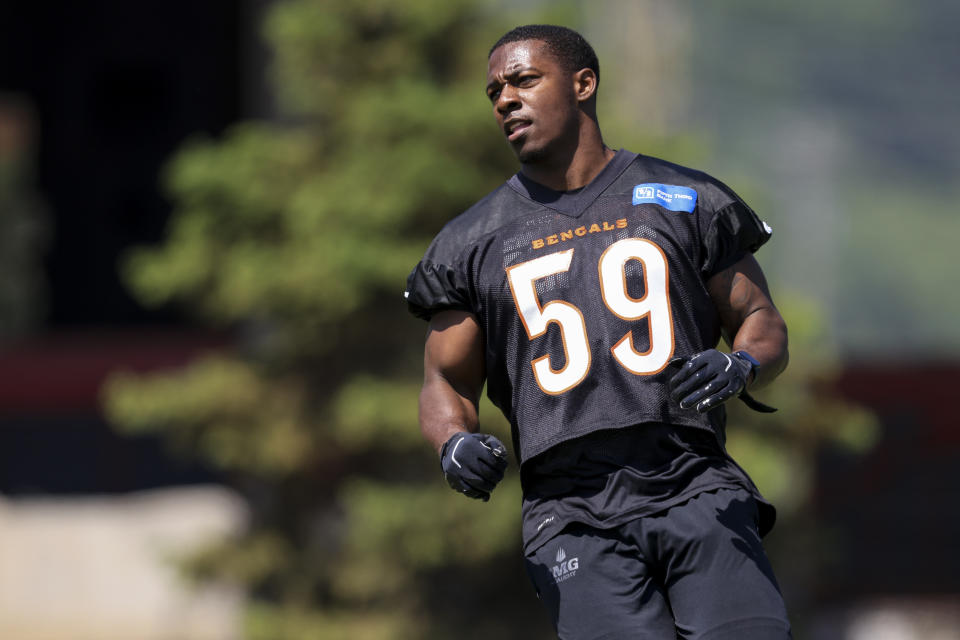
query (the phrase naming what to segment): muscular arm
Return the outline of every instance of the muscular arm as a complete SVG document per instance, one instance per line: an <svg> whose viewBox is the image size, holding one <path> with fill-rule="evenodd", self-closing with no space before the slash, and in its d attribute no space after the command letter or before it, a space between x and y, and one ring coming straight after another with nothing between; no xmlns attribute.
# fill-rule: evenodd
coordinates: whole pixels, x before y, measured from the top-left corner
<svg viewBox="0 0 960 640"><path fill-rule="evenodd" d="M478 402L485 376L482 338L480 328L473 314L459 311L445 311L434 315L430 322L426 339L424 361L424 381L419 400L419 418L422 434L438 452L444 443L454 434L461 431L476 432L478 427Z"/></svg>
<svg viewBox="0 0 960 640"><path fill-rule="evenodd" d="M734 351L745 350L760 363L755 379L748 381L748 388L759 388L772 381L786 367L788 360L786 324L773 303L761 268L752 255L747 256L709 279L707 286L711 297L718 309L724 338Z"/></svg>

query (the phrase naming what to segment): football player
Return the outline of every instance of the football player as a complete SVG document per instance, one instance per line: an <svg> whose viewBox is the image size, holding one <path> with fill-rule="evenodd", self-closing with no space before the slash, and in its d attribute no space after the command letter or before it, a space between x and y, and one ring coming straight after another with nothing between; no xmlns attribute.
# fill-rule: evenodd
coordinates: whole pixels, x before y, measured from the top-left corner
<svg viewBox="0 0 960 640"><path fill-rule="evenodd" d="M449 486L469 497L487 501L508 464L504 445L479 427L477 405L482 386L511 423L514 453L521 466L523 548L529 574L562 639L639 638L779 639L791 637L785 606L760 539L773 525L775 511L724 448L725 403L737 397L765 411L746 392L771 382L787 364L787 332L753 253L770 238L771 230L729 187L705 173L604 144L595 110L600 67L593 49L577 32L561 27L529 24L506 33L490 50L485 90L495 119L521 166L516 175L445 226L408 278L406 297L411 312L429 321L420 412L421 432L436 447ZM716 349L722 336L731 347L729 354Z"/></svg>

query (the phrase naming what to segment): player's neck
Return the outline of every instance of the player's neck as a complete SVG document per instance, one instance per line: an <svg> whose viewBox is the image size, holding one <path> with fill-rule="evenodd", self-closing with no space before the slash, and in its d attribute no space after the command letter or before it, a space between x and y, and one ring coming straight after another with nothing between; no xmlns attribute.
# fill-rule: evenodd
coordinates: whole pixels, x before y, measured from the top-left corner
<svg viewBox="0 0 960 640"><path fill-rule="evenodd" d="M556 191L568 191L580 188L590 183L606 166L616 153L604 145L599 129L595 126L582 129L578 140L568 148L537 159L536 162L522 164L521 173L526 177L540 184Z"/></svg>

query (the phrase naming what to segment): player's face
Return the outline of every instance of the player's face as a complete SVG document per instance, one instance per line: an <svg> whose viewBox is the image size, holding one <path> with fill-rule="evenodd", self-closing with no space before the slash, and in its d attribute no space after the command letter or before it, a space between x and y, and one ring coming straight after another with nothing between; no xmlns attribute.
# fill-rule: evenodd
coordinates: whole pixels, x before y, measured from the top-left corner
<svg viewBox="0 0 960 640"><path fill-rule="evenodd" d="M497 122L521 163L527 164L549 159L551 155L569 145L576 145L578 138L578 103L575 92L575 78L549 51L543 42L535 39L504 44L493 52L489 59L486 92L491 101Z"/></svg>

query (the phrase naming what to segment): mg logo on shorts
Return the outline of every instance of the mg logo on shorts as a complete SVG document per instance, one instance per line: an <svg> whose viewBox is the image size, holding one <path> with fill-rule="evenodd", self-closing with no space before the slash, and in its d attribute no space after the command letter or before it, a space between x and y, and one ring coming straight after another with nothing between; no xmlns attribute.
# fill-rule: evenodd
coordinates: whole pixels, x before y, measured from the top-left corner
<svg viewBox="0 0 960 640"><path fill-rule="evenodd" d="M558 547L555 558L557 563L552 569L552 573L555 583L561 582L574 576L579 568L579 561L578 557L573 557L567 560L567 555L565 551L562 547Z"/></svg>

